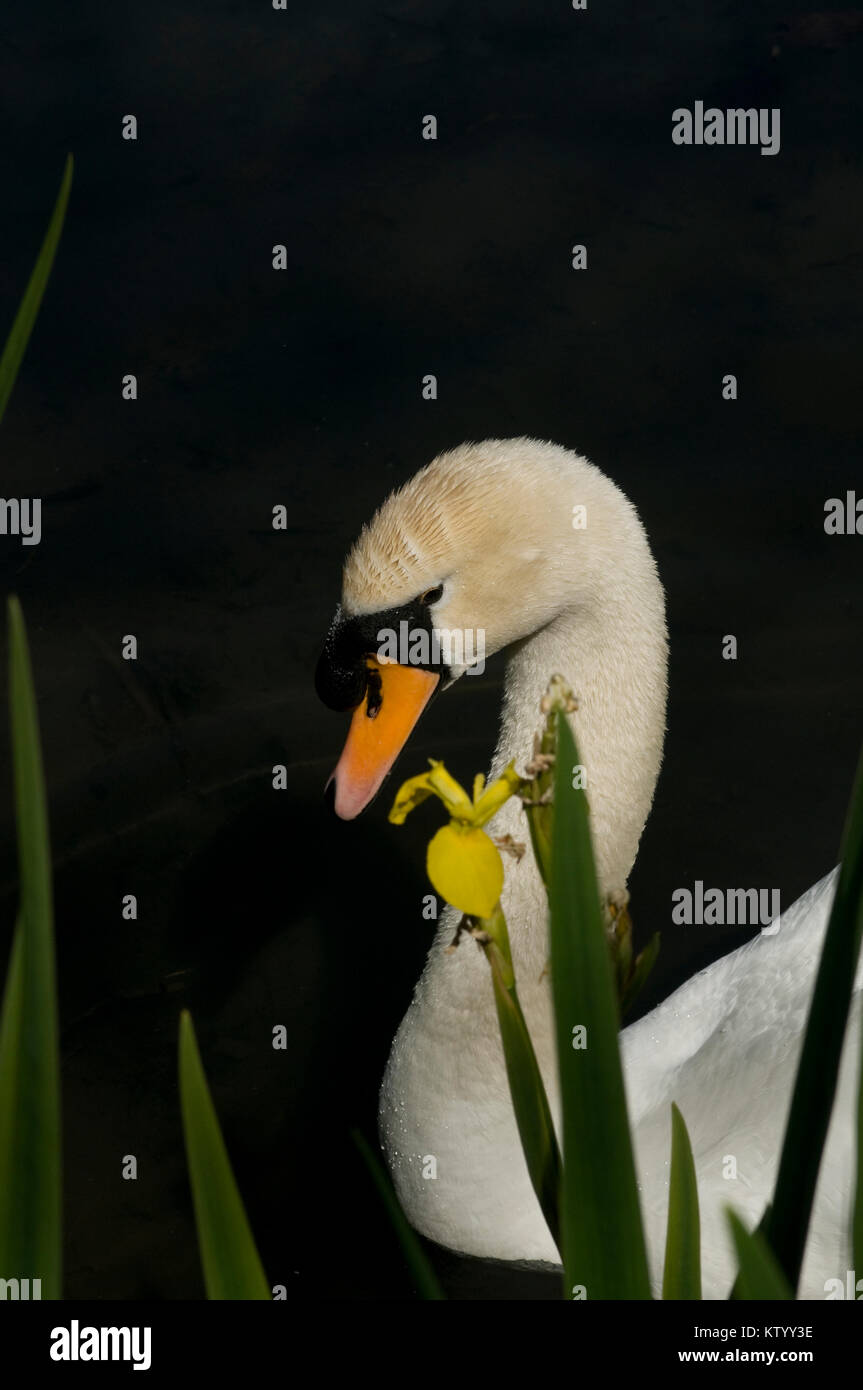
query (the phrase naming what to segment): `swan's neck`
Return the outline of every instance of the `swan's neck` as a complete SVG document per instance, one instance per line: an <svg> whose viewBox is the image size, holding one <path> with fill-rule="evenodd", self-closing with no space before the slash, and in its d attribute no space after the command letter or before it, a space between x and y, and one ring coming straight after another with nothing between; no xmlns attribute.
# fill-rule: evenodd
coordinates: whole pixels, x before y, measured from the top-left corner
<svg viewBox="0 0 863 1390"><path fill-rule="evenodd" d="M608 592L592 596L591 603L564 609L554 621L519 644L508 662L501 730L492 770L496 776L512 757L522 771L541 721L539 702L551 676L559 672L572 687L579 706L571 721L585 775L599 885L604 896L624 890L652 800L661 760L665 721L667 648L663 595L645 540L631 582L622 584L620 572ZM522 809L514 799L501 813L509 831L517 836Z"/></svg>
<svg viewBox="0 0 863 1390"><path fill-rule="evenodd" d="M661 760L665 723L667 647L664 595L643 527L633 507L611 482L593 469L579 475L579 494L588 498L591 531L588 544L573 546L573 530L556 521L531 584L531 595L541 597L546 621L510 646L500 733L490 775L497 776L511 759L523 773L543 720L539 704L552 676L559 673L571 687L579 705L570 718L585 776L600 893L605 898L624 891L652 800ZM523 1007L551 1037L544 978L548 952L546 895L530 848L519 861L507 856L502 896ZM414 1005L429 1027L441 1032L442 1045L449 1029L481 1035L493 1004L484 959L453 971L448 948L458 915L448 911L442 919ZM530 839L521 800L513 796L489 825L489 833L523 843ZM570 481L547 507L547 516L569 518L572 488Z"/></svg>

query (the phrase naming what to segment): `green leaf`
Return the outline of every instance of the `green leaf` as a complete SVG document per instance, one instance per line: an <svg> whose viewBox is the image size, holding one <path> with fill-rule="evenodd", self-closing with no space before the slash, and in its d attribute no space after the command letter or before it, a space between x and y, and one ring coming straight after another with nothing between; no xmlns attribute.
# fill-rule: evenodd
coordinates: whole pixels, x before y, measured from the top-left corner
<svg viewBox="0 0 863 1390"><path fill-rule="evenodd" d="M612 965L601 914L584 791L572 788L569 770L581 762L565 715L558 713L551 865L549 892L551 935L551 976L556 1025L563 1118L562 1250L567 1297L575 1286L583 1286L589 1299L650 1299L650 1286L618 1044L618 1011ZM574 1029L585 1028L586 1048L574 1048Z"/></svg>
<svg viewBox="0 0 863 1390"><path fill-rule="evenodd" d="M852 1266L855 1271L863 1271L863 1026L860 1031L861 1052L859 1060L859 1071L857 1113L857 1166L852 1225Z"/></svg>
<svg viewBox="0 0 863 1390"><path fill-rule="evenodd" d="M232 1170L201 1062L190 1013L183 1009L180 1020L179 1051L180 1096L187 1157L204 1279L208 1298L212 1300L271 1300L271 1295Z"/></svg>
<svg viewBox="0 0 863 1390"><path fill-rule="evenodd" d="M737 1253L740 1269L735 1285L735 1297L742 1300L792 1300L794 1295L776 1258L763 1235L758 1230L749 1233L732 1209L725 1208Z"/></svg>
<svg viewBox="0 0 863 1390"><path fill-rule="evenodd" d="M0 1278L41 1279L41 1298L55 1300L61 1298L61 1159L58 1026L53 929L53 910L49 837L37 715L25 627L17 598L8 601L12 754L20 883L18 921L14 935L0 1021Z"/></svg>
<svg viewBox="0 0 863 1390"><path fill-rule="evenodd" d="M700 1219L695 1166L686 1125L676 1104L672 1103L672 1145L666 1249L662 1296L664 1300L701 1300L700 1235Z"/></svg>
<svg viewBox="0 0 863 1390"><path fill-rule="evenodd" d="M359 1131L351 1130L352 1138L361 1154L380 1197L387 1211L420 1295L423 1300L444 1301L445 1297L416 1234L407 1221L390 1182L380 1163Z"/></svg>
<svg viewBox="0 0 863 1390"><path fill-rule="evenodd" d="M754 1233L762 1236L766 1239L766 1229L770 1218L771 1208L769 1202L764 1210ZM729 1294L729 1300L739 1300L742 1296L740 1290L740 1274L738 1273L733 1286Z"/></svg>
<svg viewBox="0 0 863 1390"><path fill-rule="evenodd" d="M0 421L2 419L41 304L61 234L73 174L73 160L70 153L67 158L59 192L45 237L24 295L8 336L0 362Z"/></svg>
<svg viewBox="0 0 863 1390"><path fill-rule="evenodd" d="M642 990L654 966L659 953L661 938L660 932L656 932L636 959L633 969L624 987L620 1001L621 1016L625 1017L633 1006Z"/></svg>
<svg viewBox="0 0 863 1390"><path fill-rule="evenodd" d="M843 837L839 878L822 949L782 1149L771 1210L765 1226L766 1237L792 1289L797 1288L820 1163L835 1096L840 1061L863 929L863 757L860 758Z"/></svg>

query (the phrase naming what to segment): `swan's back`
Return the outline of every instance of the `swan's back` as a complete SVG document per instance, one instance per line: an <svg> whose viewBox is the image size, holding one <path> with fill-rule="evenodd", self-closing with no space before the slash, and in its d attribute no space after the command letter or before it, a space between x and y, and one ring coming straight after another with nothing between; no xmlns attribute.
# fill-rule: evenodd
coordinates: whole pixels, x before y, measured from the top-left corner
<svg viewBox="0 0 863 1390"><path fill-rule="evenodd" d="M670 1144L670 1104L675 1100L684 1117L693 1143L702 1219L702 1252L705 1297L722 1297L733 1277L734 1266L723 1208L731 1204L751 1226L757 1224L772 1189L821 948L838 875L837 868L807 891L781 918L775 935L762 934L694 976L649 1015L624 1031L622 1045L628 1099L635 1136L642 1205L655 1267L664 1248ZM848 1175L853 1172L854 1122L862 970L858 975L851 1024L845 1041L837 1102L822 1163L800 1291L803 1298L824 1298L826 1279L844 1279L850 1257L849 1234L852 1196Z"/></svg>

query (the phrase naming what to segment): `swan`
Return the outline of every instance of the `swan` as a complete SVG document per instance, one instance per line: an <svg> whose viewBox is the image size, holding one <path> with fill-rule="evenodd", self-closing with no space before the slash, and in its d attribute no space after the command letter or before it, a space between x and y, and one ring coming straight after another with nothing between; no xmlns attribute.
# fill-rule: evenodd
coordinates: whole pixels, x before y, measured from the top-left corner
<svg viewBox="0 0 863 1390"><path fill-rule="evenodd" d="M346 556L341 597L317 671L318 694L333 708L353 711L347 741L327 788L337 815L351 820L374 798L428 701L467 672L467 657L452 646L447 664L368 664L383 630L480 632L486 655L509 648L499 739L488 777L530 758L542 693L558 671L574 688L579 708L571 717L586 775L598 882L604 900L622 900L653 797L663 751L667 685L667 637L664 594L645 531L634 506L615 484L586 458L553 443L520 438L466 444L440 455L385 501ZM771 1194L814 974L836 881L835 869L793 905L772 928L703 970L621 1035L622 1063L654 1294L661 1288L670 1156L670 1102L676 1100L690 1129L701 1203L704 1298L726 1298L736 1267L723 1210L729 1203L754 1226ZM491 1259L559 1265L559 1257L530 1184L512 1110L487 963L468 943L448 952L460 914L444 910L413 998L394 1040L380 1091L379 1132L397 1194L412 1225L430 1239L459 1253ZM823 1299L827 1280L844 1279L850 1266L849 1235L860 978L817 1192L798 1296ZM546 896L531 852L508 862L502 904L509 928L519 994L556 1121L560 1110L549 980ZM527 839L523 810L514 797L488 826L489 834Z"/></svg>

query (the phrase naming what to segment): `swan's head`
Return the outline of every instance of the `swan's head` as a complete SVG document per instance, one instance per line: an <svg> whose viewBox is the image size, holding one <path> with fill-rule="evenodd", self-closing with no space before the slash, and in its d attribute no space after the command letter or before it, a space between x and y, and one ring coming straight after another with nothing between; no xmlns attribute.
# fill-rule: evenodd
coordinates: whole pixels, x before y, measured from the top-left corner
<svg viewBox="0 0 863 1390"><path fill-rule="evenodd" d="M344 819L354 818L374 797L431 697L496 652L543 627L567 607L589 599L603 555L606 528L600 522L610 489L626 508L629 504L592 464L557 445L516 438L468 444L441 455L387 499L353 545L344 565L342 596L318 666L316 682L319 695L331 708L354 711L347 742L328 787L334 787L335 812ZM594 525L575 527L575 508L593 508Z"/></svg>

